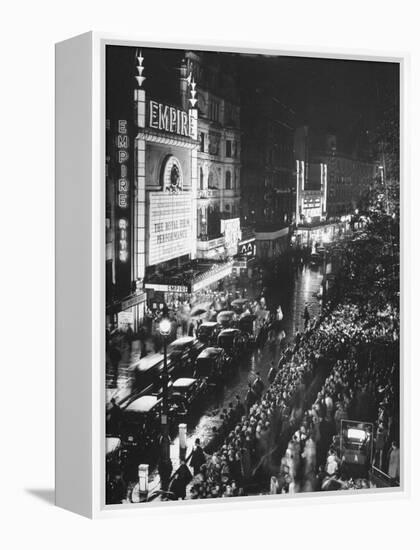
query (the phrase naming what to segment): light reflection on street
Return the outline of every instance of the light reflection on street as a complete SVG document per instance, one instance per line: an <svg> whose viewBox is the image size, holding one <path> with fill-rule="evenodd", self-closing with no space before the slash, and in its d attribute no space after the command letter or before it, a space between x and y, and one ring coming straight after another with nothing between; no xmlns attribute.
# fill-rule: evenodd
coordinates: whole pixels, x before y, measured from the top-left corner
<svg viewBox="0 0 420 550"><path fill-rule="evenodd" d="M266 345L262 353L256 351L245 357L236 374L217 394L211 395L202 412L193 425L188 425L187 440L187 456L191 452L195 439L199 438L204 447L209 440L214 426L219 427L222 422L220 415L224 408L228 408L230 402L234 401L236 395L240 396L241 400L245 400L248 382L254 378L256 371L260 372L263 380L267 384L267 376L270 365L271 355ZM317 297L322 281L322 269L318 267L304 267L303 271L298 273L292 284L292 291L281 305L283 310L284 316L283 324L286 335L286 340L290 342L298 330L303 330L304 322L302 315L307 302L311 318L319 314L320 304ZM171 458L174 470L179 466L179 438L177 435L172 441L170 449ZM150 476L149 482L151 487L156 487L159 483L158 475L155 470ZM278 348L276 354L276 361L280 357Z"/></svg>

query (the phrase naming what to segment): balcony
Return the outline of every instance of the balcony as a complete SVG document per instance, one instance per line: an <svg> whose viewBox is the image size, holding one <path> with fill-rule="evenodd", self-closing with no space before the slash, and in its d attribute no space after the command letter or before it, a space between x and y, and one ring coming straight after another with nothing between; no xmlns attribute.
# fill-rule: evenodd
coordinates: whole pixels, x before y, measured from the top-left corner
<svg viewBox="0 0 420 550"><path fill-rule="evenodd" d="M205 199L216 198L220 196L220 191L217 189L199 189L198 192L198 199Z"/></svg>

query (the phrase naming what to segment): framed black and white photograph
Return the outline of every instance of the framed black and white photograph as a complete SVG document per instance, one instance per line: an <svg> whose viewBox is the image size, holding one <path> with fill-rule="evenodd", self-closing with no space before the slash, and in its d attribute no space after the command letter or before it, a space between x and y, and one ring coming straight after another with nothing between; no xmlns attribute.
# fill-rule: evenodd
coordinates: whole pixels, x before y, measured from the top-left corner
<svg viewBox="0 0 420 550"><path fill-rule="evenodd" d="M57 45L57 237L57 309L61 321L57 329L57 495L59 504L88 516L126 510L220 502L295 501L304 497L340 499L353 494L363 498L405 491L404 385L400 343L400 257L401 105L404 57L237 47L168 45L87 34ZM68 479L69 461L76 457L83 473L77 481ZM82 394L80 411L68 413L75 388ZM73 352L65 343L77 333L84 344ZM73 147L80 166L76 173L65 153ZM72 233L64 232L75 216L80 220ZM64 290L70 282L78 288L77 296ZM88 402L88 417L81 412ZM74 84L73 71L81 76Z"/></svg>

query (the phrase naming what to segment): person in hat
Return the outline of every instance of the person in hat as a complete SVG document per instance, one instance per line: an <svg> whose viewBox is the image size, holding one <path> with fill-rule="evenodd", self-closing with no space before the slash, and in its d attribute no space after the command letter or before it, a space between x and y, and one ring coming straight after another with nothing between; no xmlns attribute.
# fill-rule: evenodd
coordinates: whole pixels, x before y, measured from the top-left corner
<svg viewBox="0 0 420 550"><path fill-rule="evenodd" d="M205 454L201 446L199 437L195 441L194 447L190 455L190 465L193 469L194 476L198 475L200 471L202 465L206 463L206 459Z"/></svg>
<svg viewBox="0 0 420 550"><path fill-rule="evenodd" d="M270 363L270 368L268 374L268 383L271 384L273 383L277 374L278 370L276 366L274 364L272 360Z"/></svg>
<svg viewBox="0 0 420 550"><path fill-rule="evenodd" d="M264 390L264 384L261 377L259 372L256 372L256 378L253 383L252 387L256 395L257 395L257 399L260 399Z"/></svg>
<svg viewBox="0 0 420 550"><path fill-rule="evenodd" d="M249 383L248 386L248 390L246 396L246 400L247 410L248 414L250 410L255 403L258 399L258 397L251 383Z"/></svg>

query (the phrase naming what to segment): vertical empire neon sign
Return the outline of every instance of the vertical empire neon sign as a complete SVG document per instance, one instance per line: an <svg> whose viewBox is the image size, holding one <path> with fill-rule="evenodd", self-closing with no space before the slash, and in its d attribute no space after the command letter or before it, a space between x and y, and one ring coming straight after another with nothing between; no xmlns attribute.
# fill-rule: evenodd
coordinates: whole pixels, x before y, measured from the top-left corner
<svg viewBox="0 0 420 550"><path fill-rule="evenodd" d="M128 261L129 257L129 224L128 219L130 202L129 197L130 185L128 173L129 150L129 138L127 128L127 120L118 120L118 132L116 137L117 159L118 173L116 202L119 210L117 248L118 246L118 257L119 261L124 263Z"/></svg>

